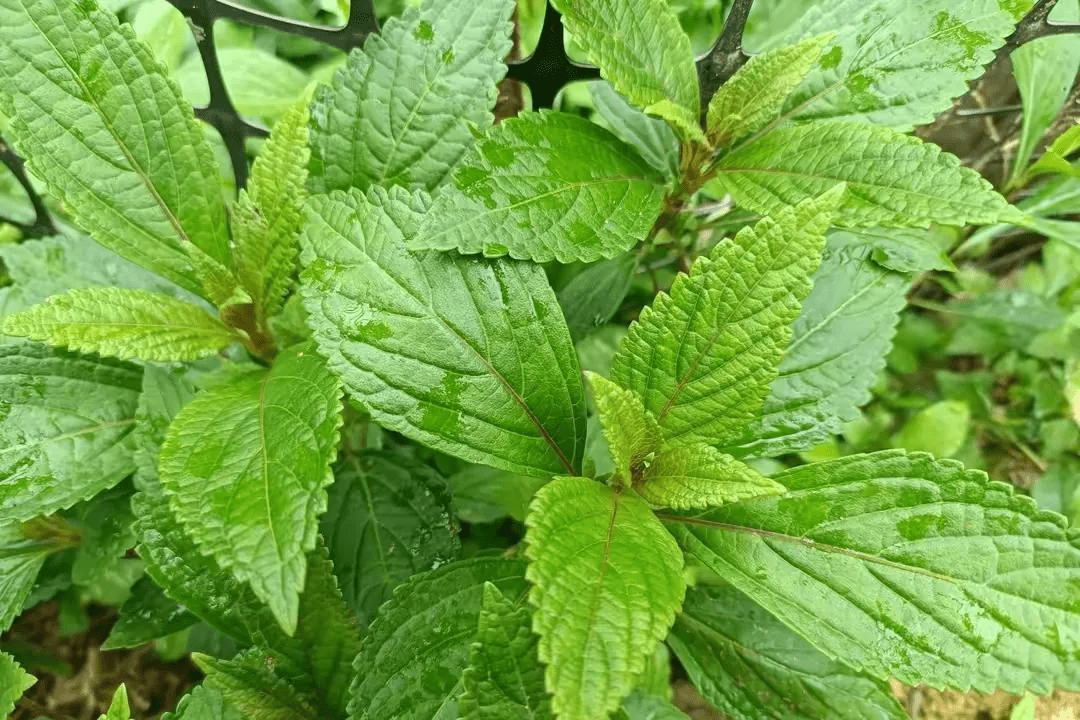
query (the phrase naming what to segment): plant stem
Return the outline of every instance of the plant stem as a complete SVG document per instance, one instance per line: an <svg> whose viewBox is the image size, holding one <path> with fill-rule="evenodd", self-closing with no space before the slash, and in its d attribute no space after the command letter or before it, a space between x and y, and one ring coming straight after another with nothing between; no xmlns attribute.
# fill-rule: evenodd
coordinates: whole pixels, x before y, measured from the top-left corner
<svg viewBox="0 0 1080 720"><path fill-rule="evenodd" d="M754 0L734 0L720 36L707 55L700 59L697 64L701 96L701 114L704 121L709 103L716 92L748 59L742 48L742 37L747 19Z"/></svg>

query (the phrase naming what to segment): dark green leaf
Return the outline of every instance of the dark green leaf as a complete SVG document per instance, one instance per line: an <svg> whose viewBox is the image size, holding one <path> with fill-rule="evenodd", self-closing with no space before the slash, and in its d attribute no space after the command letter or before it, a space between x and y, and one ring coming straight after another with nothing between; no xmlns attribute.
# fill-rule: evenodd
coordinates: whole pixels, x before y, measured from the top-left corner
<svg viewBox="0 0 1080 720"><path fill-rule="evenodd" d="M669 179L677 178L679 170L679 142L667 123L659 119L650 117L631 105L605 81L589 82L589 90L597 112L603 123L618 137L635 148L642 158Z"/></svg>
<svg viewBox="0 0 1080 720"><path fill-rule="evenodd" d="M312 720L318 716L310 700L273 673L272 666L268 667L267 659L258 649L251 649L231 660L221 660L197 653L192 655L192 659L206 677L205 684L221 693L228 704L248 716L260 720Z"/></svg>
<svg viewBox="0 0 1080 720"><path fill-rule="evenodd" d="M198 618L165 594L161 587L147 576L138 580L131 590L131 595L121 608L116 622L102 646L103 650L136 647L185 629L198 622Z"/></svg>
<svg viewBox="0 0 1080 720"><path fill-rule="evenodd" d="M637 263L632 252L619 257L590 265L572 278L557 294L558 301L563 311L572 339L578 340L609 321L619 308L631 286Z"/></svg>
<svg viewBox="0 0 1080 720"><path fill-rule="evenodd" d="M246 720L239 712L227 705L220 691L206 685L201 684L181 698L174 713L166 713L162 716L162 720Z"/></svg>

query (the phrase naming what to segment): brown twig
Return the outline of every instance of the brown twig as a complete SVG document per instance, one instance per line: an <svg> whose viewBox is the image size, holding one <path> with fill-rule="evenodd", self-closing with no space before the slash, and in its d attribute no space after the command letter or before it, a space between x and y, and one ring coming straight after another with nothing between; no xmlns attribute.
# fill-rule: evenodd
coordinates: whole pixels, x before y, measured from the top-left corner
<svg viewBox="0 0 1080 720"><path fill-rule="evenodd" d="M697 67L701 96L702 119L704 119L708 105L716 91L749 59L742 47L742 37L747 19L754 0L734 0L720 36L707 54L697 61Z"/></svg>

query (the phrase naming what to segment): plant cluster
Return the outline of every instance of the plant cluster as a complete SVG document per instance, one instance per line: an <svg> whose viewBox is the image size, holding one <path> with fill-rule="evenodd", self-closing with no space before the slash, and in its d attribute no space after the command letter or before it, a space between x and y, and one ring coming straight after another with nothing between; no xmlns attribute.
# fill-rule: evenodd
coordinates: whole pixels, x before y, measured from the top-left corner
<svg viewBox="0 0 1080 720"><path fill-rule="evenodd" d="M1048 252L1077 267L1075 225L1059 219L1062 193L1080 196L1069 157L1080 145L1075 127L1029 162L1065 98L1028 90L1025 141L1007 191L1052 178L1015 205L954 156L909 134L964 92L1030 9L1019 0L845 0L809 7L796 23L780 23L803 3L768 2L746 32L762 50L748 59L739 43L751 4L738 1L700 72L678 14L665 0L558 0L572 44L605 78L567 93L584 113L530 110L495 124L491 112L511 45L513 0L428 0L395 16L341 63L328 56L325 83L297 80L290 101L263 112L276 122L235 200L183 90L181 50L149 46L97 0L0 0L0 104L6 135L73 225L55 237L0 246L10 285L3 289L0 355L0 629L46 598L123 600L109 649L179 637L207 677L168 717L379 720L679 718L669 688L670 649L704 697L731 718L904 718L886 681L1016 692L1080 688L1080 540L1064 516L950 458L965 446L958 393L995 392L981 381L934 375L943 397L893 432L908 372L977 343L996 369L1041 377L1040 361L1075 379L1075 321L1062 311L1080 284L1048 266L1014 292L947 304L982 330L929 328L915 316L894 333L912 285L978 283L942 253L971 225L964 252L1022 227L1049 236ZM1052 387L1036 397L1038 428L1055 422L1061 458L1076 452L1075 406ZM9 711L34 678L0 652L0 711ZM130 717L122 687L107 719ZM1013 427L987 406L987 426Z"/></svg>

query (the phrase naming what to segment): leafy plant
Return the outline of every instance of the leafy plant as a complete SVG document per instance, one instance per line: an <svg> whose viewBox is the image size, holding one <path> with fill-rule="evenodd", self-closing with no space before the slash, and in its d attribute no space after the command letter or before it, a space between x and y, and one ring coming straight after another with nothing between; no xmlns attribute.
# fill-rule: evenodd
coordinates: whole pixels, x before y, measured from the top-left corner
<svg viewBox="0 0 1080 720"><path fill-rule="evenodd" d="M698 69L678 17L662 0L559 0L566 31L606 80L587 90L598 121L561 111L527 112L494 125L490 111L511 43L513 1L431 0L392 19L306 100L274 112L276 123L235 203L223 198L216 160L177 83L130 27L91 0L0 0L0 104L13 144L81 231L5 248L4 343L0 350L0 554L4 629L27 603L47 598L45 564L55 559L80 588L113 576L126 598L109 647L133 646L190 629L205 682L180 703L171 718L679 718L667 695L666 641L708 701L733 718L904 717L885 680L1010 692L1080 689L1080 544L1064 517L957 461L890 449L801 463L858 417L884 364L914 275L950 266L929 226L1047 226L1052 219L1010 203L957 158L904 132L947 107L1010 34L1027 9L1016 2L847 0L809 9L797 24L756 31L765 50L747 61L737 46L750 4L736 1L717 46ZM1076 139L1066 132L1023 176L1061 168ZM0 654L6 709L27 678L11 656ZM509 516L525 522L501 538L485 524ZM718 218L707 198L726 196L739 210ZM932 426L956 407L940 404L919 416ZM918 444L927 431L904 427L904 443ZM123 690L107 717L128 716Z"/></svg>

